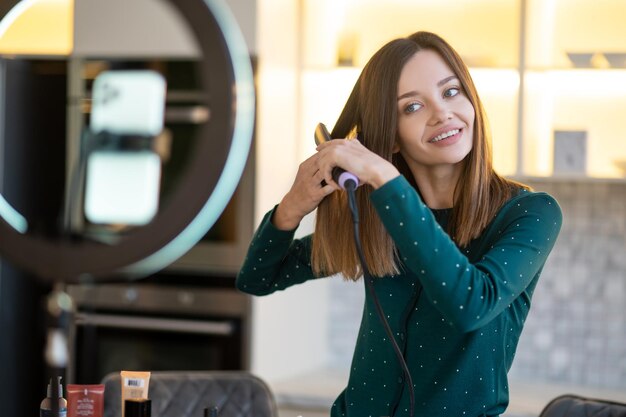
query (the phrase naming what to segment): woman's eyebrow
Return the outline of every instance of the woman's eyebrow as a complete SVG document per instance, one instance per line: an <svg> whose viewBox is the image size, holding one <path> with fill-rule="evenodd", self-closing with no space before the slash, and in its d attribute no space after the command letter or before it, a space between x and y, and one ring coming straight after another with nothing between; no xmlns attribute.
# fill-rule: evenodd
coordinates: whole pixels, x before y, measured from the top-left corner
<svg viewBox="0 0 626 417"><path fill-rule="evenodd" d="M455 75L451 75L441 80L437 83L437 86L440 87L444 85L450 81L454 79L458 79L459 78Z"/></svg>
<svg viewBox="0 0 626 417"><path fill-rule="evenodd" d="M458 79L459 78L455 75L451 75L449 76L444 78L437 83L437 86L440 87L444 85L450 81L454 79ZM402 99L410 97L419 95L419 92L418 92L414 90L408 92L401 95L397 98L398 101Z"/></svg>

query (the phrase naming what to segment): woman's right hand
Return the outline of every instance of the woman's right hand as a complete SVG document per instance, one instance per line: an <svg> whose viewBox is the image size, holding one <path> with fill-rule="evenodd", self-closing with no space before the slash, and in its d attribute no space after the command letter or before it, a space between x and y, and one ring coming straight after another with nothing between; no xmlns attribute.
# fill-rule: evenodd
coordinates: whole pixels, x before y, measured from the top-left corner
<svg viewBox="0 0 626 417"><path fill-rule="evenodd" d="M272 223L280 230L293 230L297 228L303 218L308 214L314 210L325 197L339 188L334 184L329 184L321 185L324 178L322 173L318 170L317 161L320 154L316 153L304 161L300 164L294 182L289 191L283 198L276 210L272 219Z"/></svg>

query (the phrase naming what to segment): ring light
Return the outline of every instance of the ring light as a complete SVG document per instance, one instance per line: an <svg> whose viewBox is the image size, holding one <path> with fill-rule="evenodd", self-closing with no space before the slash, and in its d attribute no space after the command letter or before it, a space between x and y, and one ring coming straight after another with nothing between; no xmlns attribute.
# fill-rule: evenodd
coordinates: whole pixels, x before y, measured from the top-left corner
<svg viewBox="0 0 626 417"><path fill-rule="evenodd" d="M245 165L251 144L254 119L254 85L249 55L245 43L229 10L219 0L170 0L171 5L179 11L195 36L201 52L200 68L202 89L209 99L210 120L201 126L195 151L189 158L187 167L168 202L147 225L131 230L116 243L111 245L85 240L77 242L25 234L24 220L0 195L0 255L14 264L44 280L70 282L105 281L121 274L128 277L146 275L162 269L181 256L202 238L219 217L235 190Z"/></svg>

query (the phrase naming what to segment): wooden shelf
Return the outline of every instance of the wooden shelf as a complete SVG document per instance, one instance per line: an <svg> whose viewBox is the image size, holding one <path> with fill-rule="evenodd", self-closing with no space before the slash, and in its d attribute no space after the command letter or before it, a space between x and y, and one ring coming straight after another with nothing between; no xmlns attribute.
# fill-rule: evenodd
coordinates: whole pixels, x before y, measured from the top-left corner
<svg viewBox="0 0 626 417"><path fill-rule="evenodd" d="M524 183L525 182L554 183L580 183L603 184L607 183L614 184L622 184L626 185L626 177L618 178L593 177L585 176L574 176L556 175L554 176L507 176L507 178Z"/></svg>

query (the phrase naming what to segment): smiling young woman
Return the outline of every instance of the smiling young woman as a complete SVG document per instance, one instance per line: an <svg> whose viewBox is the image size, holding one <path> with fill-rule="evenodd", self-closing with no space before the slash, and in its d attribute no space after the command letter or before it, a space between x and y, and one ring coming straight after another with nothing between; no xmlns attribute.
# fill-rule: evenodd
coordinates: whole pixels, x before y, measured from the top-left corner
<svg viewBox="0 0 626 417"><path fill-rule="evenodd" d="M347 386L332 406L331 416L409 416L410 399L414 394L416 416L499 416L509 404L507 376L540 273L558 235L562 221L560 208L552 197L501 177L493 170L486 116L467 68L453 48L435 34L420 31L408 37L394 40L382 47L365 66L332 132L333 138L344 138L356 127L359 140L333 140L318 146L317 152L301 164L292 188L262 222L253 239L246 260L236 281L240 290L261 296L312 279L340 273L347 279L358 280L363 274L353 238L353 226L345 195L332 180L332 169L338 166L356 175L363 185L356 190L361 241L368 268L375 277L374 294L366 293L363 316ZM378 298L414 383L408 387L374 303ZM294 240L294 230L304 215L318 208L315 234Z"/></svg>

